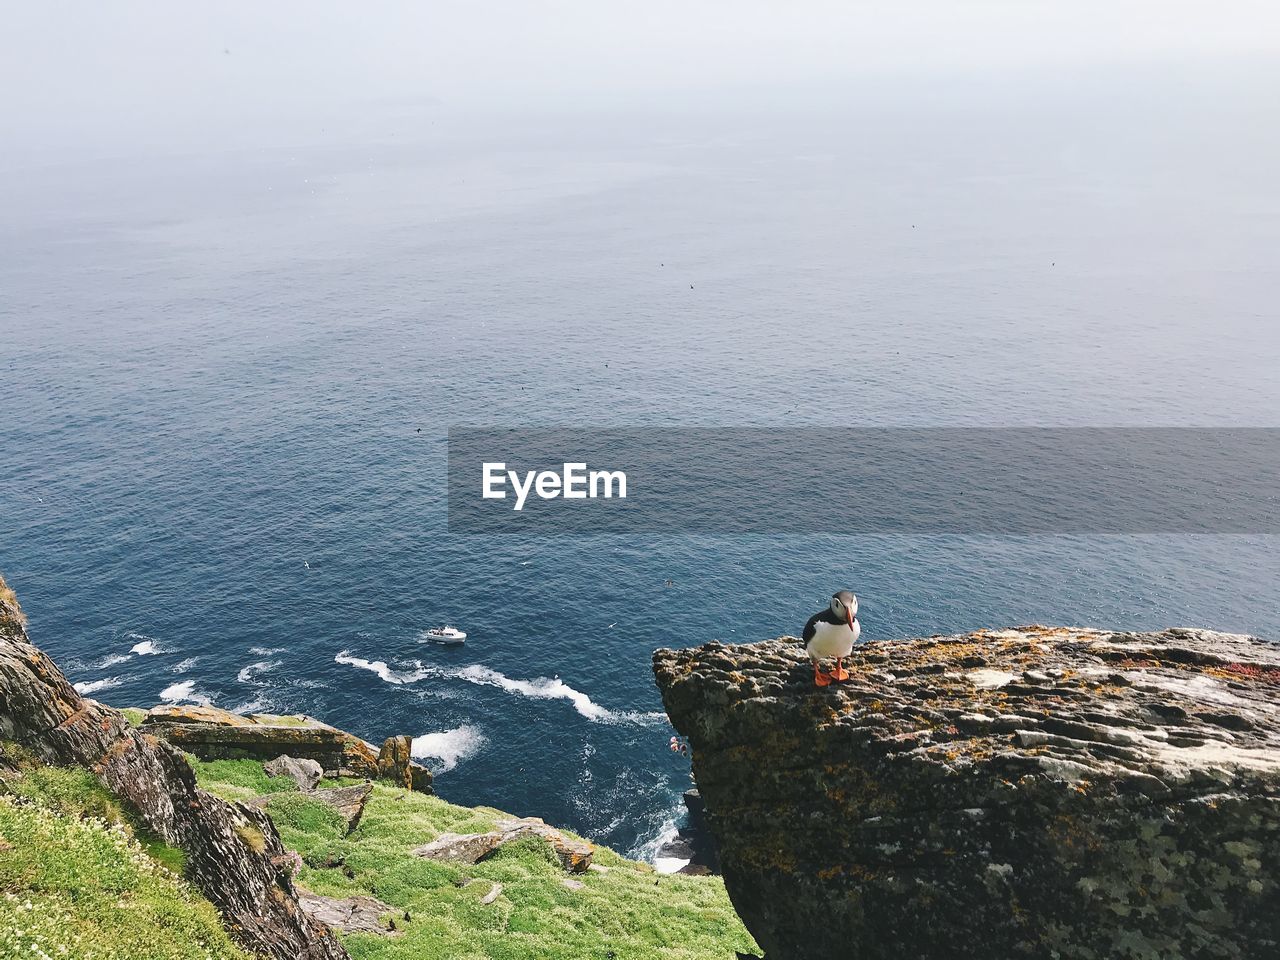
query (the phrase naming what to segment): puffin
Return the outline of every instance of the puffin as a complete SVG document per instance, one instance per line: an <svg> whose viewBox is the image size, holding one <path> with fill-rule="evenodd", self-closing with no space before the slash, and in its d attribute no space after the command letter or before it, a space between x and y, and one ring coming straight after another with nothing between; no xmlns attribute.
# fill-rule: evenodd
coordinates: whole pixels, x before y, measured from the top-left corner
<svg viewBox="0 0 1280 960"><path fill-rule="evenodd" d="M835 681L849 680L850 674L843 668L842 659L850 655L860 636L860 624L856 617L858 606L857 598L851 591L844 590L834 593L828 607L810 617L805 625L802 636L809 656L814 665L815 685L824 687ZM835 658L835 669L830 673L823 673L820 661L825 658Z"/></svg>

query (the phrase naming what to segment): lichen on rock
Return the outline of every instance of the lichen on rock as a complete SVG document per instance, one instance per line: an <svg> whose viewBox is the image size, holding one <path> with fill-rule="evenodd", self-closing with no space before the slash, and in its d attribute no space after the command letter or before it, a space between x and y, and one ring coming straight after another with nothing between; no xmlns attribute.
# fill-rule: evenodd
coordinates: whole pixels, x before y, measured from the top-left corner
<svg viewBox="0 0 1280 960"><path fill-rule="evenodd" d="M796 639L656 651L654 670L672 723L691 745L693 768L719 848L725 883L743 920L770 958L1033 957L1280 957L1280 661L1280 647L1256 639L1194 629L1142 634L1083 629L1027 628L864 644L853 651L850 682L816 689L805 651Z"/></svg>

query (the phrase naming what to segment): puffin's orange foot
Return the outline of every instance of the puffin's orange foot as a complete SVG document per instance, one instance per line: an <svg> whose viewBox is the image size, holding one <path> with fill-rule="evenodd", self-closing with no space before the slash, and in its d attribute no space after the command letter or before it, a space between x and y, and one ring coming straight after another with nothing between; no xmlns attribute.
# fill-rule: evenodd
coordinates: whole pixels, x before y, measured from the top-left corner
<svg viewBox="0 0 1280 960"><path fill-rule="evenodd" d="M815 684L820 687L824 687L829 685L832 683L832 679L831 675L822 672L816 664L815 665L814 672Z"/></svg>
<svg viewBox="0 0 1280 960"><path fill-rule="evenodd" d="M836 681L841 682L849 680L851 676L838 660L834 669L830 675L830 679Z"/></svg>

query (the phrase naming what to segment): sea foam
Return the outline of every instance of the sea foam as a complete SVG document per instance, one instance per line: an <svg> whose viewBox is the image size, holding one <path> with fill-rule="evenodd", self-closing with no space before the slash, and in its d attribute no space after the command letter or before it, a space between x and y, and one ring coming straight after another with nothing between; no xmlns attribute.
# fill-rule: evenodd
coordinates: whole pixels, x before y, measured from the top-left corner
<svg viewBox="0 0 1280 960"><path fill-rule="evenodd" d="M153 655L161 652L154 638L151 638L141 634L131 633L127 635L129 639L133 639L137 641L131 648L130 652L139 655Z"/></svg>
<svg viewBox="0 0 1280 960"><path fill-rule="evenodd" d="M94 681L84 682L78 682L73 685L75 690L83 695L114 688L120 686L124 681L118 677L112 677Z"/></svg>
<svg viewBox="0 0 1280 960"><path fill-rule="evenodd" d="M411 755L419 759L435 759L441 761L436 772L441 773L453 769L461 760L474 753L487 742L485 737L476 727L464 725L450 730L425 734L412 740Z"/></svg>
<svg viewBox="0 0 1280 960"><path fill-rule="evenodd" d="M189 702L207 706L212 702L208 696L195 690L195 680L185 680L166 687L160 694L160 699L168 703Z"/></svg>
<svg viewBox="0 0 1280 960"><path fill-rule="evenodd" d="M237 676L237 681L241 683L260 683L259 675L281 666L283 661L267 661L263 660L248 664L239 670Z"/></svg>

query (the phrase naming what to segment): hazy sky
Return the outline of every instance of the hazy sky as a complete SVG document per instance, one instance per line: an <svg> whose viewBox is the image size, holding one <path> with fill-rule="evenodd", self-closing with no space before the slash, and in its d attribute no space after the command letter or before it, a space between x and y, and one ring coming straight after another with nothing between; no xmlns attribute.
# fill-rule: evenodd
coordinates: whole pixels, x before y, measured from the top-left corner
<svg viewBox="0 0 1280 960"><path fill-rule="evenodd" d="M1280 50L1280 6L1272 0L1128 2L1121 0L921 0L802 2L549 0L545 2L262 2L115 0L110 3L2 0L0 42L0 146L25 154L46 147L126 141L164 131L218 131L288 117L340 117L355 104L394 101L432 101L443 109L528 111L641 97L705 96L748 85L782 87L837 83L869 74L922 75L969 70L1072 69L1173 58L1250 58Z"/></svg>

